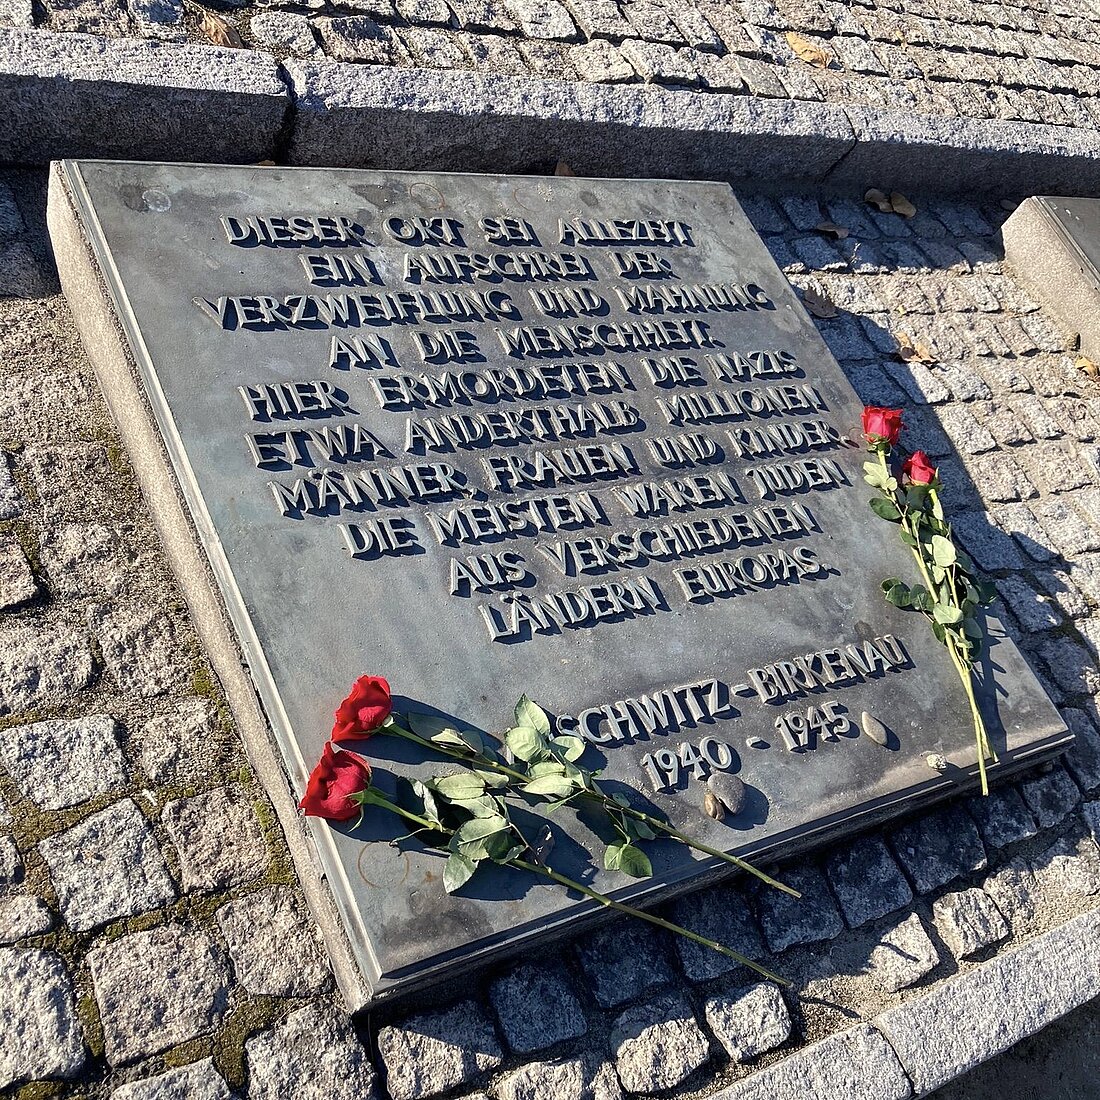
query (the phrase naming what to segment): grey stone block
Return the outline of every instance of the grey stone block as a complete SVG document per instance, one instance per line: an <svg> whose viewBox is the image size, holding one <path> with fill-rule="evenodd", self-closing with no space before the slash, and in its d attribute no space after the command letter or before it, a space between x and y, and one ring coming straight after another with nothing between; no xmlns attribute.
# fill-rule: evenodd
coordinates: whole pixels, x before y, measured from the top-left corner
<svg viewBox="0 0 1100 1100"><path fill-rule="evenodd" d="M614 1023L609 1042L615 1057L620 1080L628 1092L650 1093L675 1087L703 1064L710 1056L709 1043L686 999L673 995L666 995L626 1010Z"/></svg>
<svg viewBox="0 0 1100 1100"><path fill-rule="evenodd" d="M983 869L986 865L986 855L976 828L961 806L952 806L927 815L896 830L892 837L895 851L919 893L928 893L970 872Z"/></svg>
<svg viewBox="0 0 1100 1100"><path fill-rule="evenodd" d="M791 1022L788 1010L778 987L767 981L711 998L705 1002L704 1011L707 1022L715 1036L734 1062L743 1062L775 1048L787 1040L791 1031Z"/></svg>
<svg viewBox="0 0 1100 1100"><path fill-rule="evenodd" d="M957 957L966 958L1008 937L1008 925L989 894L980 889L973 888L945 895L933 904L933 917L938 931L948 946Z"/></svg>
<svg viewBox="0 0 1100 1100"><path fill-rule="evenodd" d="M883 841L877 837L866 837L844 847L827 858L826 870L848 925L854 929L907 905L913 898L912 890Z"/></svg>
<svg viewBox="0 0 1100 1100"><path fill-rule="evenodd" d="M106 667L118 689L148 697L158 696L182 687L190 674L190 659L178 637L176 624L162 608L126 603L88 608L87 621L99 644Z"/></svg>
<svg viewBox="0 0 1100 1100"><path fill-rule="evenodd" d="M411 1017L396 1025L385 1027L378 1034L378 1050L386 1069L386 1086L394 1100L420 1100L468 1083L497 1067L502 1060L502 1052L491 1023L483 1011L472 1000L459 1003L444 1011Z"/></svg>
<svg viewBox="0 0 1100 1100"><path fill-rule="evenodd" d="M33 621L16 621L0 630L0 714L22 711L47 703L52 699L65 698L70 703L74 694L88 685L93 669L88 636L68 623Z"/></svg>
<svg viewBox="0 0 1100 1100"><path fill-rule="evenodd" d="M1046 829L1063 821L1081 801L1080 791L1064 768L1057 766L1048 773L1022 782L1019 787L1040 828Z"/></svg>
<svg viewBox="0 0 1100 1100"><path fill-rule="evenodd" d="M1036 876L1029 862L1020 856L999 867L985 879L983 887L994 901L998 909L1016 933L1024 931L1036 913Z"/></svg>
<svg viewBox="0 0 1100 1100"><path fill-rule="evenodd" d="M273 57L260 52L45 31L0 29L0 89L5 103L6 123L0 136L0 161L40 164L61 157L102 157L247 163L268 158L275 146L289 101Z"/></svg>
<svg viewBox="0 0 1100 1100"><path fill-rule="evenodd" d="M903 1100L913 1094L909 1082L896 1055L881 1033L868 1024L861 1024L807 1047L794 1054L714 1095L711 1100L799 1100L811 1097L850 1100Z"/></svg>
<svg viewBox="0 0 1100 1100"><path fill-rule="evenodd" d="M639 86L540 81L484 73L460 74L426 70L394 70L294 61L287 64L297 106L288 152L292 163L506 172L524 171L549 157L565 160L578 174L729 179L797 174L804 179L822 175L848 147L850 128L842 109L830 105L756 101L750 97L672 92Z"/></svg>
<svg viewBox="0 0 1100 1100"><path fill-rule="evenodd" d="M809 864L784 870L780 878L788 885L800 892L802 896L797 899L776 889L762 885L755 891L758 915L770 949L774 952L780 952L794 945L814 943L834 938L844 930L844 923L830 894L823 873L815 866Z"/></svg>
<svg viewBox="0 0 1100 1100"><path fill-rule="evenodd" d="M1034 836L1038 830L1034 820L1018 791L1012 786L1006 785L991 790L988 796L975 796L968 801L967 808L978 827L986 848L1000 849L1009 844Z"/></svg>
<svg viewBox="0 0 1100 1100"><path fill-rule="evenodd" d="M678 899L670 906L669 917L673 922L710 940L721 943L745 957L755 961L763 957L765 950L760 932L744 894L733 886L720 886L712 889L693 892ZM739 965L735 960L681 936L674 936L674 944L687 977L694 982L705 981L737 969Z"/></svg>
<svg viewBox="0 0 1100 1100"><path fill-rule="evenodd" d="M623 1093L613 1064L602 1060L590 1054L579 1058L530 1063L511 1073L498 1082L494 1095L500 1100L622 1100ZM480 1096L468 1100L481 1100Z"/></svg>
<svg viewBox="0 0 1100 1100"><path fill-rule="evenodd" d="M581 1005L573 993L564 971L531 966L520 966L493 982L490 988L490 999L496 1012L501 1031L511 1049L522 1054L542 1050L559 1042L584 1035L588 1027Z"/></svg>
<svg viewBox="0 0 1100 1100"><path fill-rule="evenodd" d="M1070 835L1059 839L1049 848L1032 861L1031 868L1040 887L1040 893L1050 891L1058 894L1081 897L1090 897L1100 893L1100 852L1091 836Z"/></svg>
<svg viewBox="0 0 1100 1100"><path fill-rule="evenodd" d="M0 1089L18 1082L50 1077L73 1078L79 1071L87 1058L81 1029L75 1011L72 981L60 957L51 951L24 949L2 949L0 953L0 1047Z"/></svg>
<svg viewBox="0 0 1100 1100"><path fill-rule="evenodd" d="M20 895L15 895L0 899L0 944L9 944L25 937L45 933L52 927L53 917L46 903L39 897Z"/></svg>
<svg viewBox="0 0 1100 1100"><path fill-rule="evenodd" d="M0 610L16 606L34 597L38 590L27 559L17 538L12 535L0 536Z"/></svg>
<svg viewBox="0 0 1100 1100"><path fill-rule="evenodd" d="M652 927L639 921L618 921L583 938L577 945L578 957L591 984L594 996L601 1007L610 1008L616 1007L672 980L673 974L662 941Z"/></svg>
<svg viewBox="0 0 1100 1100"><path fill-rule="evenodd" d="M225 1081L215 1068L212 1060L208 1058L187 1066L172 1070L159 1076L138 1081L116 1088L111 1095L111 1100L230 1100L231 1094Z"/></svg>
<svg viewBox="0 0 1100 1100"><path fill-rule="evenodd" d="M940 960L938 952L925 930L918 914L913 914L887 932L872 950L868 960L867 971L877 983L891 993L913 985L937 966Z"/></svg>
<svg viewBox="0 0 1100 1100"><path fill-rule="evenodd" d="M1016 951L1005 953L918 998L884 1012L874 1022L890 1042L919 1095L929 1092L994 1056L1100 993L1100 960L1094 948L1100 929L1100 910L1094 910L1036 938Z"/></svg>

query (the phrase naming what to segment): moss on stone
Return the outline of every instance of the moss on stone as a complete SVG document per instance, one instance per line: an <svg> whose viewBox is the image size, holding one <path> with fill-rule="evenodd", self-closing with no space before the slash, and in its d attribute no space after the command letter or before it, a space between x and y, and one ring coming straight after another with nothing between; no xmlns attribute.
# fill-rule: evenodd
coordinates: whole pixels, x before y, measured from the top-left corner
<svg viewBox="0 0 1100 1100"><path fill-rule="evenodd" d="M192 690L194 694L210 700L217 704L221 703L222 697L219 685L209 665L204 658L196 656L193 661L192 682Z"/></svg>
<svg viewBox="0 0 1100 1100"><path fill-rule="evenodd" d="M189 1065L211 1055L212 1049L212 1040L208 1036L194 1039L172 1048L163 1055L164 1064L166 1069Z"/></svg>
<svg viewBox="0 0 1100 1100"><path fill-rule="evenodd" d="M94 997L89 993L84 993L78 997L76 1005L76 1013L81 1024L86 1044L93 1057L98 1058L102 1057L105 1049L102 1026L97 1005Z"/></svg>
<svg viewBox="0 0 1100 1100"><path fill-rule="evenodd" d="M22 1086L14 1095L14 1100L47 1100L64 1095L66 1088L65 1083L53 1081L35 1081Z"/></svg>
<svg viewBox="0 0 1100 1100"><path fill-rule="evenodd" d="M275 997L254 997L235 1008L226 1018L222 1030L215 1040L213 1057L216 1066L231 1087L240 1088L245 1085L246 1073L244 1046L247 1040L253 1035L271 1026L279 1017L286 1006L285 1002Z"/></svg>

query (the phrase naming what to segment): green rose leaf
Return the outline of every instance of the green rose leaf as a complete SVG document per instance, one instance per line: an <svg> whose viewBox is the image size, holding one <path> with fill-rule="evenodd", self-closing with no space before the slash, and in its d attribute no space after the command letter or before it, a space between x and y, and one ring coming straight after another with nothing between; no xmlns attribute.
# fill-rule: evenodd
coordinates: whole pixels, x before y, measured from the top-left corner
<svg viewBox="0 0 1100 1100"><path fill-rule="evenodd" d="M560 761L554 760L546 760L532 764L528 769L528 775L531 779L540 778L546 776L561 776L565 774L566 770L566 764Z"/></svg>
<svg viewBox="0 0 1100 1100"><path fill-rule="evenodd" d="M918 544L917 539L907 530L903 529L899 531L899 536L904 543L912 548L916 548Z"/></svg>
<svg viewBox="0 0 1100 1100"><path fill-rule="evenodd" d="M587 744L582 738L572 735L560 735L551 739L552 744L561 750L566 760L575 761L583 755Z"/></svg>
<svg viewBox="0 0 1100 1100"><path fill-rule="evenodd" d="M877 463L868 461L863 463L864 477L865 482L875 488L882 488L887 475L884 472L881 465Z"/></svg>
<svg viewBox="0 0 1100 1100"><path fill-rule="evenodd" d="M932 628L933 632L938 641L945 643L947 635L946 629L940 622L932 622Z"/></svg>
<svg viewBox="0 0 1100 1100"><path fill-rule="evenodd" d="M941 535L933 535L931 541L933 559L936 565L946 568L956 563L958 556L956 549L951 540Z"/></svg>
<svg viewBox="0 0 1100 1100"><path fill-rule="evenodd" d="M933 606L933 615L936 622L945 625L953 625L962 621L963 617L963 612L958 608L939 602Z"/></svg>
<svg viewBox="0 0 1100 1100"><path fill-rule="evenodd" d="M500 843L493 838L501 837L507 845L507 838L504 834L508 827L507 821L497 813L485 818L474 818L464 823L454 835L453 840L457 851L475 862L492 857L494 851L500 849Z"/></svg>
<svg viewBox="0 0 1100 1100"><path fill-rule="evenodd" d="M423 816L429 819L434 825L441 825L440 813L433 793L427 785L417 779L411 782L411 787L415 795L421 800L423 808Z"/></svg>
<svg viewBox="0 0 1100 1100"><path fill-rule="evenodd" d="M475 770L474 774L481 778L487 788L500 788L506 786L509 781L508 777L499 773L489 771Z"/></svg>
<svg viewBox="0 0 1100 1100"><path fill-rule="evenodd" d="M547 775L532 780L523 787L525 793L533 795L545 795L561 799L569 796L574 789L574 784L562 776Z"/></svg>
<svg viewBox="0 0 1100 1100"><path fill-rule="evenodd" d="M452 852L446 862L443 875L443 883L446 893L453 894L458 890L472 877L476 870L476 863L460 852Z"/></svg>
<svg viewBox="0 0 1100 1100"><path fill-rule="evenodd" d="M518 725L505 734L505 744L517 759L527 762L538 760L548 755L547 744L544 736L531 726L527 725Z"/></svg>
<svg viewBox="0 0 1100 1100"><path fill-rule="evenodd" d="M657 834L654 831L646 822L625 817L624 822L627 833L634 839L651 840L655 839Z"/></svg>
<svg viewBox="0 0 1100 1100"><path fill-rule="evenodd" d="M551 730L549 718L543 710L526 695L523 695L515 707L515 717L516 725L531 727L544 737L549 737Z"/></svg>
<svg viewBox="0 0 1100 1100"><path fill-rule="evenodd" d="M647 856L638 848L626 842L607 846L604 856L604 867L609 870L619 870L626 874L636 878L647 878L652 876L652 866Z"/></svg>
<svg viewBox="0 0 1100 1100"><path fill-rule="evenodd" d="M906 584L899 582L895 582L885 593L885 599L896 607L905 608L911 605L911 592Z"/></svg>
<svg viewBox="0 0 1100 1100"><path fill-rule="evenodd" d="M423 738L431 740L442 734L451 735L461 743L461 739L453 722L438 716L417 712L410 712L407 717L410 726L413 732Z"/></svg>
<svg viewBox="0 0 1100 1100"><path fill-rule="evenodd" d="M456 800L454 804L475 818L487 818L500 815L500 808L497 802L493 797L485 795L478 798L467 800Z"/></svg>
<svg viewBox="0 0 1100 1100"><path fill-rule="evenodd" d="M893 502L885 498L873 498L869 503L871 508L879 517L892 522L896 522L900 520L901 513Z"/></svg>
<svg viewBox="0 0 1100 1100"><path fill-rule="evenodd" d="M979 622L972 617L968 617L963 620L963 629L966 636L976 641L980 641L984 636L983 630Z"/></svg>
<svg viewBox="0 0 1100 1100"><path fill-rule="evenodd" d="M456 774L440 777L431 781L431 787L439 794L451 800L465 800L474 799L484 794L485 782L474 772L461 772Z"/></svg>

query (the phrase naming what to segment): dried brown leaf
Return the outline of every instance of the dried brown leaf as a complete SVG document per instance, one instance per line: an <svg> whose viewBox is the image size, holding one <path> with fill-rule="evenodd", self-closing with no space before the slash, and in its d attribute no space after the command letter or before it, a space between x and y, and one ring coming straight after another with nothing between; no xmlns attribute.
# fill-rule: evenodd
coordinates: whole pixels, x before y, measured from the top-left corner
<svg viewBox="0 0 1100 1100"><path fill-rule="evenodd" d="M826 220L815 227L816 231L828 236L830 236L837 240L841 240L847 238L849 234L848 228Z"/></svg>
<svg viewBox="0 0 1100 1100"><path fill-rule="evenodd" d="M876 207L880 212L885 213L894 212L889 198L885 193L877 189L872 188L866 192L864 198L865 202Z"/></svg>
<svg viewBox="0 0 1100 1100"><path fill-rule="evenodd" d="M725 815L725 809L721 801L711 792L707 790L704 795L704 809L707 815L717 821L722 821Z"/></svg>
<svg viewBox="0 0 1100 1100"><path fill-rule="evenodd" d="M892 192L889 197L890 206L894 212L906 218L911 218L916 215L917 209L906 196L898 192Z"/></svg>
<svg viewBox="0 0 1100 1100"><path fill-rule="evenodd" d="M904 362L918 362L926 364L936 362L935 357L926 345L918 342L905 333L899 333L896 338L899 345L897 355Z"/></svg>
<svg viewBox="0 0 1100 1100"><path fill-rule="evenodd" d="M807 286L802 295L803 301L807 309L812 315L821 319L831 319L838 316L837 306L825 295Z"/></svg>
<svg viewBox="0 0 1100 1100"><path fill-rule="evenodd" d="M1093 361L1084 355L1076 357L1075 366L1080 370L1091 378L1095 379L1100 378L1100 367Z"/></svg>
<svg viewBox="0 0 1100 1100"><path fill-rule="evenodd" d="M567 162L559 160L556 165L554 173L555 176L565 176L572 177L576 175L576 174Z"/></svg>
<svg viewBox="0 0 1100 1100"><path fill-rule="evenodd" d="M244 48L244 44L236 27L223 18L210 11L204 11L203 17L200 23L200 32L211 42L216 45L233 48Z"/></svg>
<svg viewBox="0 0 1100 1100"><path fill-rule="evenodd" d="M785 36L787 42L793 52L803 61L817 68L824 69L828 67L830 57L820 45L801 36L794 32L788 32Z"/></svg>

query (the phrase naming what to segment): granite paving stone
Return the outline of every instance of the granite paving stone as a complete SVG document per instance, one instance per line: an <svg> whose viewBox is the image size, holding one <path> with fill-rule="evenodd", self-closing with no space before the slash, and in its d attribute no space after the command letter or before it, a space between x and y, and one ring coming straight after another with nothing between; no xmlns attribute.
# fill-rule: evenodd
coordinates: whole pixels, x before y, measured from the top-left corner
<svg viewBox="0 0 1100 1100"><path fill-rule="evenodd" d="M976 827L961 806L953 805L926 815L895 830L892 836L894 851L919 894L928 893L972 872L984 869L987 865L986 854Z"/></svg>
<svg viewBox="0 0 1100 1100"><path fill-rule="evenodd" d="M844 930L844 922L829 892L824 875L812 863L784 869L780 877L783 882L798 891L802 896L797 899L781 891L762 885L755 891L757 913L770 950L776 954L794 945L814 943L834 938Z"/></svg>
<svg viewBox="0 0 1100 1100"><path fill-rule="evenodd" d="M198 698L179 701L170 712L156 716L140 727L135 738L142 768L153 782L164 784L189 782L212 775L217 766L215 715L209 700Z"/></svg>
<svg viewBox="0 0 1100 1100"><path fill-rule="evenodd" d="M848 925L855 928L888 914L909 904L913 897L912 890L883 840L878 837L865 837L841 848L827 858L826 871Z"/></svg>
<svg viewBox="0 0 1100 1100"><path fill-rule="evenodd" d="M105 518L117 515L121 505L119 500L112 498L108 488L111 482L111 469L106 449L101 443L35 443L25 447L19 463L33 485L36 509L47 524L80 522L102 522Z"/></svg>
<svg viewBox="0 0 1100 1100"><path fill-rule="evenodd" d="M942 896L933 903L933 918L938 932L953 953L960 958L967 958L1009 936L1008 925L989 894L977 887Z"/></svg>
<svg viewBox="0 0 1100 1100"><path fill-rule="evenodd" d="M779 988L771 982L760 982L753 985L706 999L704 1013L709 1027L733 1062L745 1062L784 1043L791 1033L790 1015Z"/></svg>
<svg viewBox="0 0 1100 1100"><path fill-rule="evenodd" d="M1037 882L1042 888L1065 895L1083 897L1091 897L1100 892L1100 853L1092 837L1073 834L1059 839L1030 863Z"/></svg>
<svg viewBox="0 0 1100 1100"><path fill-rule="evenodd" d="M0 610L14 607L31 599L37 594L38 589L27 558L17 538L13 535L1 535L0 540Z"/></svg>
<svg viewBox="0 0 1100 1100"><path fill-rule="evenodd" d="M44 535L41 548L41 558L53 593L60 597L73 598L121 595L132 582L137 559L127 546L126 528L102 523L65 523L50 528Z"/></svg>
<svg viewBox="0 0 1100 1100"><path fill-rule="evenodd" d="M496 1084L495 1096L500 1100L621 1100L623 1093L613 1064L591 1055L548 1062L530 1063L510 1073Z"/></svg>
<svg viewBox="0 0 1100 1100"><path fill-rule="evenodd" d="M1019 575L1000 579L995 583L1005 605L1011 610L1023 629L1029 632L1040 632L1054 629L1062 623L1063 616L1056 604L1045 592L1039 591Z"/></svg>
<svg viewBox="0 0 1100 1100"><path fill-rule="evenodd" d="M953 514L952 527L960 542L982 570L989 572L1024 568L1024 559L1017 545L1009 535L991 522L985 511L964 511Z"/></svg>
<svg viewBox="0 0 1100 1100"><path fill-rule="evenodd" d="M1044 829L1057 824L1064 820L1082 800L1080 790L1064 768L1057 766L1046 774L1022 781L1020 787L1023 797L1040 827Z"/></svg>
<svg viewBox="0 0 1100 1100"><path fill-rule="evenodd" d="M386 1088L394 1100L418 1100L468 1084L499 1066L502 1059L502 1051L492 1024L482 1009L474 1001L463 1001L443 1011L412 1016L397 1024L381 1028L377 1041L379 1054L386 1070Z"/></svg>
<svg viewBox="0 0 1100 1100"><path fill-rule="evenodd" d="M569 55L570 60L583 79L600 82L619 82L632 80L637 76L633 67L618 47L602 39L596 39L589 42L571 47Z"/></svg>
<svg viewBox="0 0 1100 1100"><path fill-rule="evenodd" d="M174 923L147 931L136 932L92 948L87 959L103 1026L103 1036L108 1063L117 1065L145 1057L210 1032L221 1020L227 1007L230 972L221 950L207 934Z"/></svg>
<svg viewBox="0 0 1100 1100"><path fill-rule="evenodd" d="M1050 546L1051 539L1039 522L1034 513L1026 504L1013 504L995 509L996 523L1014 538L1019 546L1035 561L1046 562L1055 557L1056 553ZM1017 558L1019 565L1023 566L1023 561Z"/></svg>
<svg viewBox="0 0 1100 1100"><path fill-rule="evenodd" d="M631 37L634 33L633 25L626 19L615 0L564 0L578 27L592 40L599 36L617 38Z"/></svg>
<svg viewBox="0 0 1100 1100"><path fill-rule="evenodd" d="M577 29L566 7L555 0L504 0L504 6L523 34L536 39L546 39L564 41L571 41L579 37Z"/></svg>
<svg viewBox="0 0 1100 1100"><path fill-rule="evenodd" d="M44 900L38 897L26 895L11 895L0 899L0 944L10 944L29 936L39 935L49 931L53 924L53 916Z"/></svg>
<svg viewBox="0 0 1100 1100"><path fill-rule="evenodd" d="M118 690L153 698L183 686L190 674L190 664L186 657L187 647L182 645L174 622L162 609L150 606L116 604L89 608L88 623L98 642L107 671Z"/></svg>
<svg viewBox="0 0 1100 1100"><path fill-rule="evenodd" d="M518 967L491 983L489 994L501 1032L511 1050L521 1053L540 1051L557 1043L584 1035L588 1027L581 1004L571 990L569 976L563 969L527 965Z"/></svg>
<svg viewBox="0 0 1100 1100"><path fill-rule="evenodd" d="M1100 675L1093 654L1070 637L1058 636L1051 639L1040 647L1039 654L1050 670L1056 685L1068 696L1091 695L1100 690Z"/></svg>
<svg viewBox="0 0 1100 1100"><path fill-rule="evenodd" d="M379 1095L377 1077L365 1046L359 1039L346 1015L327 1003L318 1002L295 1009L278 1025L251 1037L245 1042L245 1059L248 1070L247 1100L376 1100ZM427 1094L399 1092L391 1075L388 1085L391 1096L396 1100L413 1095Z"/></svg>
<svg viewBox="0 0 1100 1100"><path fill-rule="evenodd" d="M651 1092L674 1088L706 1062L710 1055L709 1043L687 1000L677 995L663 995L625 1010L614 1022L609 1040L610 1047L615 1056L618 1075L627 1092Z"/></svg>
<svg viewBox="0 0 1100 1100"><path fill-rule="evenodd" d="M1041 525L1053 541L1053 545L1071 560L1075 555L1100 549L1100 533L1083 519L1070 505L1059 499L1051 500L1047 499L1032 506Z"/></svg>
<svg viewBox="0 0 1100 1100"><path fill-rule="evenodd" d="M330 985L331 977L325 958L319 931L304 911L296 892L286 887L269 887L228 901L217 910L217 920L227 944L234 971L240 984L252 994L287 997L305 997L323 992Z"/></svg>
<svg viewBox="0 0 1100 1100"><path fill-rule="evenodd" d="M79 1073L87 1057L82 1030L75 1010L73 983L60 956L49 950L9 948L0 950L0 1063L0 1088L39 1078L73 1078Z"/></svg>
<svg viewBox="0 0 1100 1100"><path fill-rule="evenodd" d="M224 1078L218 1072L211 1059L207 1058L189 1065L172 1070L158 1076L137 1081L122 1086L112 1092L110 1100L231 1100L231 1094Z"/></svg>
<svg viewBox="0 0 1100 1100"><path fill-rule="evenodd" d="M1037 883L1035 874L1029 861L1022 856L1018 856L999 867L989 875L982 884L984 890L994 901L1002 915L1016 933L1025 930L1036 914Z"/></svg>
<svg viewBox="0 0 1100 1100"><path fill-rule="evenodd" d="M764 944L747 898L738 888L728 884L684 895L669 905L668 920L706 938L723 944L750 960L760 960L765 954ZM673 942L685 974L693 982L706 981L738 969L741 965L731 958L681 936L673 936Z"/></svg>
<svg viewBox="0 0 1100 1100"><path fill-rule="evenodd" d="M87 931L110 921L155 909L173 900L176 894L170 873L150 825L131 799L124 799L41 842L38 847L47 867L65 921L73 931Z"/></svg>
<svg viewBox="0 0 1100 1100"><path fill-rule="evenodd" d="M604 1008L615 1008L673 980L674 975L667 955L665 943L651 926L636 921L619 923L614 926L600 929L582 938L576 945L577 954L599 1005Z"/></svg>
<svg viewBox="0 0 1100 1100"><path fill-rule="evenodd" d="M892 993L913 985L935 968L940 962L939 953L926 931L919 915L914 913L889 929L871 951L866 969L876 983Z"/></svg>
<svg viewBox="0 0 1100 1100"><path fill-rule="evenodd" d="M281 56L286 55L305 58L320 56L322 51L307 17L299 13L272 11L258 13L251 18L249 26L252 34L260 46Z"/></svg>
<svg viewBox="0 0 1100 1100"><path fill-rule="evenodd" d="M118 742L118 727L110 715L94 715L84 718L54 720L7 728L0 740L0 761L23 795L40 808L50 810L63 809L122 788L127 782L125 763Z"/></svg>
<svg viewBox="0 0 1100 1100"><path fill-rule="evenodd" d="M12 519L19 515L22 510L21 495L13 477L7 454L0 453L0 519Z"/></svg>
<svg viewBox="0 0 1100 1100"><path fill-rule="evenodd" d="M395 55L395 44L392 32L365 15L318 18L315 24L322 43L329 56L338 61L356 61L382 65L391 63Z"/></svg>
<svg viewBox="0 0 1100 1100"><path fill-rule="evenodd" d="M986 849L999 849L1011 844L1034 836L1037 831L1035 821L1017 789L1009 784L992 788L987 796L976 795L967 801L967 809L977 825Z"/></svg>
<svg viewBox="0 0 1100 1100"><path fill-rule="evenodd" d="M179 856L183 890L211 890L244 884L261 876L269 863L269 853L251 801L240 788L219 788L202 795L176 800L165 805L163 816L164 824Z"/></svg>
<svg viewBox="0 0 1100 1100"><path fill-rule="evenodd" d="M22 876L23 864L16 843L12 837L0 835L0 884L9 884L17 881Z"/></svg>
<svg viewBox="0 0 1100 1100"><path fill-rule="evenodd" d="M93 670L91 651L87 634L70 623L55 619L53 622L21 621L0 628L0 715L32 709L56 698L72 699L73 695L89 685Z"/></svg>

